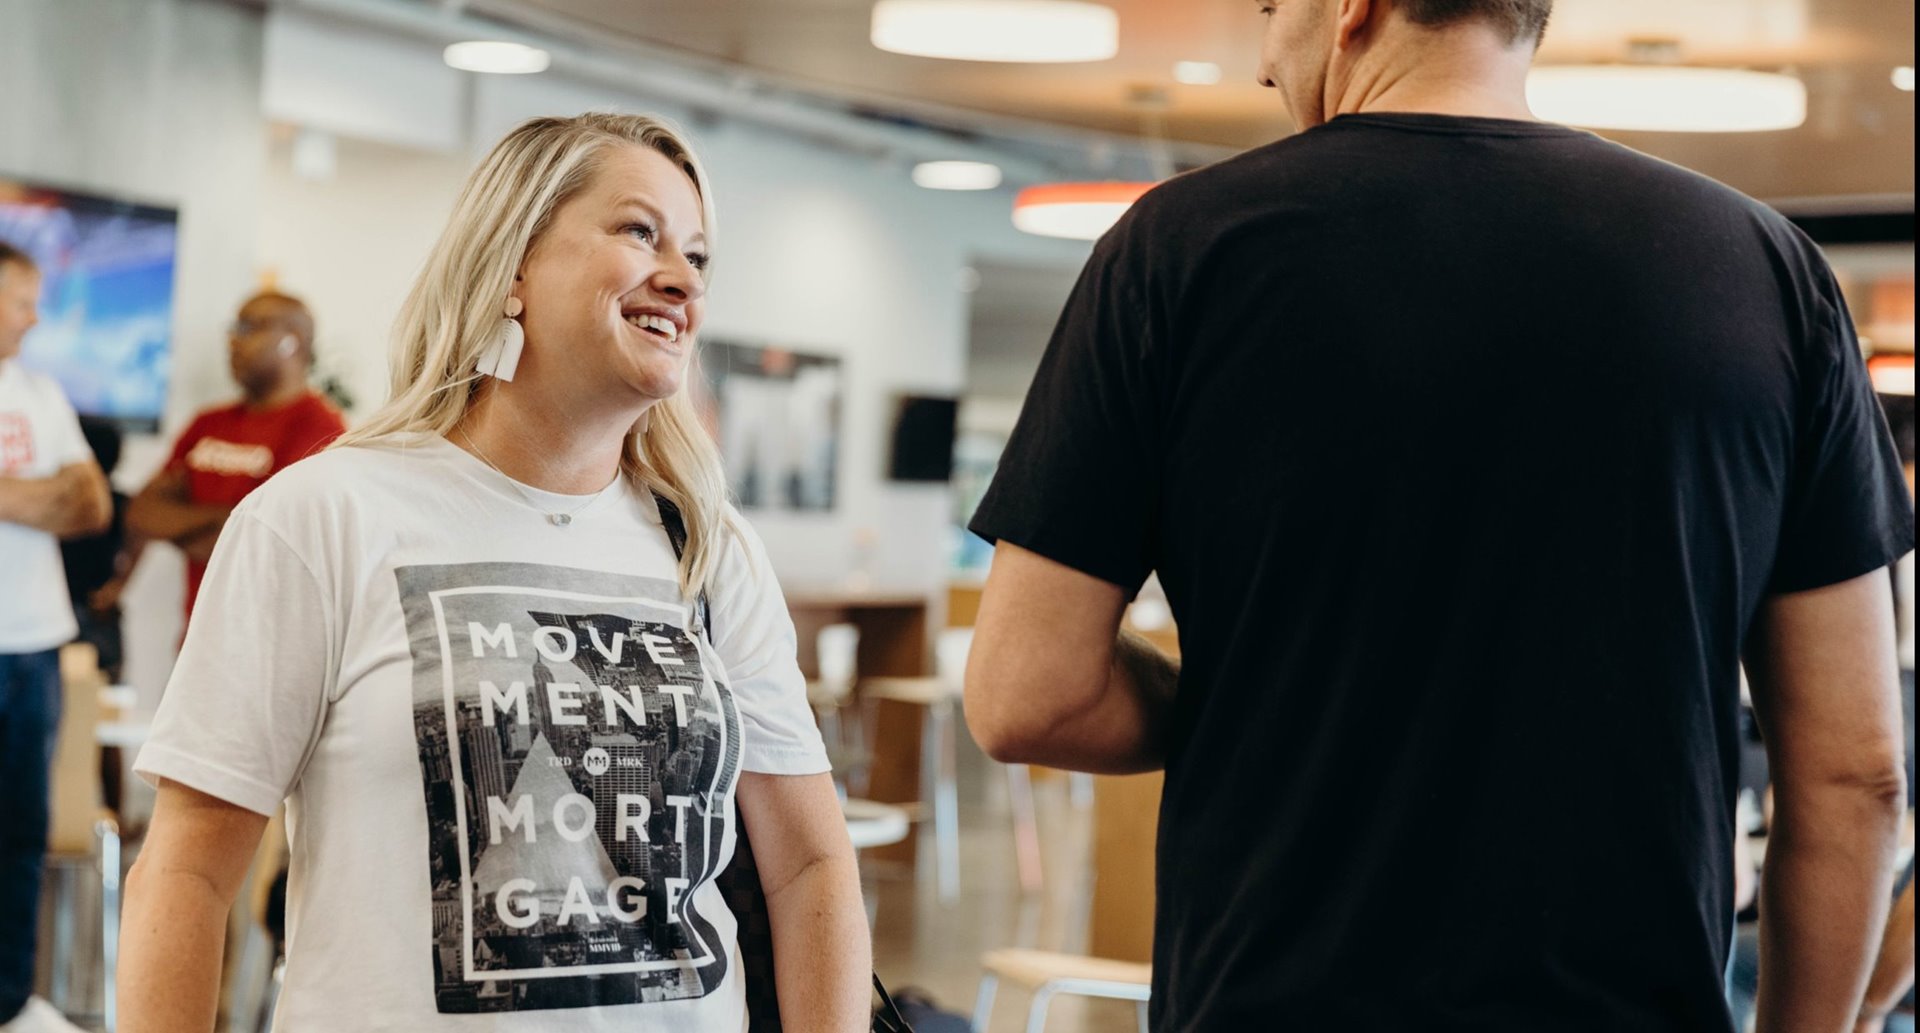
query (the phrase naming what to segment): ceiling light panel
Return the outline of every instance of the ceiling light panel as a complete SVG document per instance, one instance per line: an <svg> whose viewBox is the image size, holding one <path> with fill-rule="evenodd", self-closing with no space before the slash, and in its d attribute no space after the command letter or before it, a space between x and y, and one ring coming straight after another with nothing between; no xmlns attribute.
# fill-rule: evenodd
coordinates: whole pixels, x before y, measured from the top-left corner
<svg viewBox="0 0 1920 1033"><path fill-rule="evenodd" d="M938 190L969 191L991 190L999 186L1003 179L1001 169L993 164L973 161L943 160L919 163L912 171L913 182L924 188Z"/></svg>
<svg viewBox="0 0 1920 1033"><path fill-rule="evenodd" d="M870 38L874 46L890 52L922 57L993 62L1034 63L1093 62L1112 58L1118 51L1118 16L1110 7L1076 0L881 0L873 7Z"/></svg>
<svg viewBox="0 0 1920 1033"><path fill-rule="evenodd" d="M543 72L549 67L550 57L546 51L519 43L503 41L476 41L455 42L443 50L443 61L451 67L470 72L493 74L533 74Z"/></svg>
<svg viewBox="0 0 1920 1033"><path fill-rule="evenodd" d="M1807 103L1805 84L1793 76L1733 69L1630 65L1565 65L1536 67L1528 77L1527 92L1530 107L1538 118L1587 128L1673 132L1752 132L1792 129L1805 122Z"/></svg>
<svg viewBox="0 0 1920 1033"><path fill-rule="evenodd" d="M1216 85L1221 81L1222 73L1220 66L1214 62L1194 61L1182 61L1175 64L1174 75L1176 81L1189 85Z"/></svg>

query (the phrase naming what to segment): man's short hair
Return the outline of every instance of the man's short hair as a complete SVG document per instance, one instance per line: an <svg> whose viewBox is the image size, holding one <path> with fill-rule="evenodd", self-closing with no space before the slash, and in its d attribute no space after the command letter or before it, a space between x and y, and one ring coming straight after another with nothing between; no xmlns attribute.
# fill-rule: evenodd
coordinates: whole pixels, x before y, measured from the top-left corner
<svg viewBox="0 0 1920 1033"><path fill-rule="evenodd" d="M1416 24L1435 27L1472 19L1487 22L1502 31L1510 44L1528 40L1538 42L1543 36L1553 5L1553 0L1394 0L1395 4Z"/></svg>
<svg viewBox="0 0 1920 1033"><path fill-rule="evenodd" d="M302 299L273 289L259 291L248 299L241 307L262 301L270 302L282 311L282 318L308 348L312 347L314 335L314 321L310 309Z"/></svg>
<svg viewBox="0 0 1920 1033"><path fill-rule="evenodd" d="M0 271L9 266L18 266L29 272L38 272L38 266L31 256L24 251L12 245L4 240L0 240Z"/></svg>

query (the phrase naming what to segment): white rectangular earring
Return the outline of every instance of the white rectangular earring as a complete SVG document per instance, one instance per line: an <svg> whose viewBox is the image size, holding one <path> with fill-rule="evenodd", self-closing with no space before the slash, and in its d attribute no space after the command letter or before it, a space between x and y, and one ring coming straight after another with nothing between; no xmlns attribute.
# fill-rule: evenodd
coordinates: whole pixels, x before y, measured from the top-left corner
<svg viewBox="0 0 1920 1033"><path fill-rule="evenodd" d="M476 364L476 372L506 381L513 379L524 348L524 328L515 317L523 310L519 298L509 297L506 307L506 313L497 329L493 340L482 352Z"/></svg>

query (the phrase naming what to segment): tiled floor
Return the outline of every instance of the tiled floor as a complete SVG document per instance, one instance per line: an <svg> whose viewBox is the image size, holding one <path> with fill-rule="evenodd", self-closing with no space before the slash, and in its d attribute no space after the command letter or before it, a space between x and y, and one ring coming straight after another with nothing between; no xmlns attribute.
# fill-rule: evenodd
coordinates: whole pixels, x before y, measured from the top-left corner
<svg viewBox="0 0 1920 1033"><path fill-rule="evenodd" d="M1064 778L1037 781L1035 791L1043 854L1044 889L1031 897L1020 892L1004 770L963 741L959 768L961 833L960 896L955 904L941 905L932 878L870 866L869 893L879 904L874 939L876 969L889 987L917 987L926 990L946 1010L970 1016L980 980L979 956L988 949L1015 946L1081 953L1085 949L1091 893L1092 812L1073 807ZM1138 1028L1132 1003L1058 996L1048 1011L1047 1033L1130 1033ZM989 1032L1016 1033L1024 1030L1030 998L1020 987L1002 987L997 995Z"/></svg>

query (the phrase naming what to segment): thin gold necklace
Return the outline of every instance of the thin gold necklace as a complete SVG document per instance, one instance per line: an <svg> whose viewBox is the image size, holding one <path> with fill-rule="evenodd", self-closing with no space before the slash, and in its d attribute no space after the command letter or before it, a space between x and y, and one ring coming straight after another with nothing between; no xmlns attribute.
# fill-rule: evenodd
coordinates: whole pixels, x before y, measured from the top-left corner
<svg viewBox="0 0 1920 1033"><path fill-rule="evenodd" d="M547 509L514 478L504 472L473 440L462 427L458 432L477 457L507 481L526 502L555 526L568 527L575 517L598 501L612 485L613 481L582 503L569 511L555 511ZM614 480L618 480L620 474L616 472Z"/></svg>

